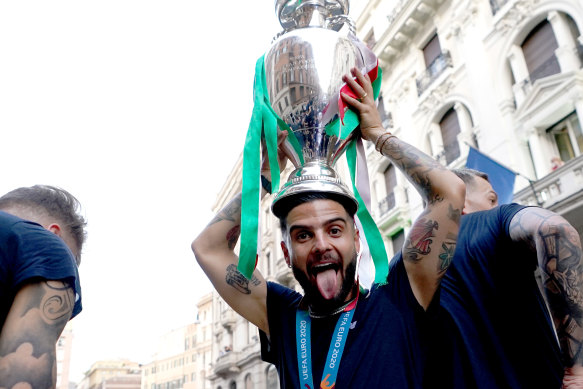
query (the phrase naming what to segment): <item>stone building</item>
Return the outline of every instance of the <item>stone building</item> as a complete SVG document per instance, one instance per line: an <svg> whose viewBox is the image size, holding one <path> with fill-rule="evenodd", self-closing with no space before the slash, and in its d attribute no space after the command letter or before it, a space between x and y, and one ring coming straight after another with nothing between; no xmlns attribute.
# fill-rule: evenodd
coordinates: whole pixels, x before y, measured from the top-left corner
<svg viewBox="0 0 583 389"><path fill-rule="evenodd" d="M383 74L379 108L386 129L452 168L464 167L470 146L517 173L514 190L514 202L543 206L562 215L583 235L583 71L583 3L579 1L505 0L369 0L356 20L357 34L377 55ZM261 388L278 388L276 373L271 365L261 362L256 329L240 317L214 292L213 297L213 359L209 378L212 389ZM390 258L401 247L412 222L422 210L421 198L395 167L368 143L367 156L372 195L371 212L380 229ZM268 209L272 199L269 195L261 204L261 253L257 267L267 279L297 288L290 270L286 267L279 245L281 238L277 222ZM228 177L213 209L217 211L241 190L242 164L240 159ZM564 164L557 168L551 162L552 157L559 157ZM292 83L302 79L289 74L285 82ZM232 351L220 354L228 346Z"/></svg>
<svg viewBox="0 0 583 389"><path fill-rule="evenodd" d="M211 351L213 312L213 295L207 294L200 299L197 305L198 313L196 322L170 332L160 338L157 350L151 362L142 366L142 382L141 389L206 389L211 387L207 378L210 374L209 367L212 360Z"/></svg>

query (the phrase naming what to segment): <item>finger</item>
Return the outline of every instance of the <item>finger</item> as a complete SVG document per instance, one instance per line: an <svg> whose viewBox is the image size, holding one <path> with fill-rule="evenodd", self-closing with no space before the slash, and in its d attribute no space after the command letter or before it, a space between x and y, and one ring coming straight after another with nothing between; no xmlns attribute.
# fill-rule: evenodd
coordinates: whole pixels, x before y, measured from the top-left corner
<svg viewBox="0 0 583 389"><path fill-rule="evenodd" d="M359 83L350 76L348 75L344 75L343 77L343 81L347 84L354 93L357 96L361 96L365 95L366 92Z"/></svg>
<svg viewBox="0 0 583 389"><path fill-rule="evenodd" d="M364 75L362 73L358 68L353 68L352 70L352 74L356 77L360 86L362 87L364 92L368 94L368 93L372 92L372 87L368 74Z"/></svg>
<svg viewBox="0 0 583 389"><path fill-rule="evenodd" d="M343 92L341 92L341 95L344 101L349 105L355 108L360 111L360 110L364 104L358 100L350 96Z"/></svg>

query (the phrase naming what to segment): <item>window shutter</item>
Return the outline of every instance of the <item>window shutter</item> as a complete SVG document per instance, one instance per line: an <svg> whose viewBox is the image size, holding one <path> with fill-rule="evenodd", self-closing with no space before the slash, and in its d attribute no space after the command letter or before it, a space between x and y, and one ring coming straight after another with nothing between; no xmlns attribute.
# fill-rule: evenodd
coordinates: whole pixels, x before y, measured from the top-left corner
<svg viewBox="0 0 583 389"><path fill-rule="evenodd" d="M456 111L452 108L446 112L441 121L440 125L446 160L446 164L450 164L454 160L459 157L460 153L459 145L457 140L457 136L460 132L460 127Z"/></svg>

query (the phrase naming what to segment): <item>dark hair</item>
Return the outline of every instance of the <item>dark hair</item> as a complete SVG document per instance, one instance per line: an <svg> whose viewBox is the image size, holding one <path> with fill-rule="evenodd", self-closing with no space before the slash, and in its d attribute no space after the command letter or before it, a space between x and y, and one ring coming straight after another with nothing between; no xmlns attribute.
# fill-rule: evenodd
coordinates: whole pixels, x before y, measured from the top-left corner
<svg viewBox="0 0 583 389"><path fill-rule="evenodd" d="M11 191L0 197L0 209L4 209L14 206L21 206L26 207L35 212L49 216L58 220L72 237L80 253L87 234L84 230L86 223L85 219L78 213L81 207L79 201L72 195L68 192L60 188L46 185L36 185L29 187L22 187Z"/></svg>
<svg viewBox="0 0 583 389"><path fill-rule="evenodd" d="M354 200L342 195L334 193L312 191L314 192L303 192L281 199L276 203L274 205L272 211L279 219L282 232L285 233L287 227L286 222L287 216L292 209L302 204L317 200L331 200L340 203L353 220L357 210L357 206Z"/></svg>
<svg viewBox="0 0 583 389"><path fill-rule="evenodd" d="M475 177L479 177L484 179L489 182L490 182L488 174L474 169L468 168L461 168L457 169L450 169L455 174L468 186L473 185Z"/></svg>

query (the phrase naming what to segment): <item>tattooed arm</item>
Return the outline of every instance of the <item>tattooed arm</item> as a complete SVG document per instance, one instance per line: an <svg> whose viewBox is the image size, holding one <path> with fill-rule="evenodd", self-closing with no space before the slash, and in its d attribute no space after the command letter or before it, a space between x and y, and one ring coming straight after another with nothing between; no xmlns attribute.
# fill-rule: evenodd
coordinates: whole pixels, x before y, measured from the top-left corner
<svg viewBox="0 0 583 389"><path fill-rule="evenodd" d="M428 307L436 291L442 277L452 260L459 228L459 221L465 198L465 185L456 175L416 148L386 132L382 126L379 114L374 102L371 82L367 75L364 76L355 68L353 73L357 81L350 77L344 77L344 81L350 86L357 96L366 96L358 101L345 94L342 95L347 104L359 112L361 133L363 138L373 142L383 155L391 160L415 187L422 197L425 205L424 211L415 221L406 239L403 249L404 262L413 292L418 301L424 308Z"/></svg>
<svg viewBox="0 0 583 389"><path fill-rule="evenodd" d="M548 210L535 207L529 207L521 210L512 219L510 225L510 235L513 241L525 242L531 249L535 250L542 273L544 289L560 343L563 361L567 368L575 367L583 368L583 263L581 243L576 229L560 216Z"/></svg>
<svg viewBox="0 0 583 389"><path fill-rule="evenodd" d="M259 271L255 270L251 280L247 280L237 269L238 258L234 250L240 234L241 214L241 193L239 193L223 208L196 239L192 244L192 249L200 266L207 275L222 298L237 312L264 332L269 335L266 306L267 287L264 279ZM280 170L284 170L288 157L280 147L287 137L286 132L278 131L278 159ZM261 173L269 182L271 177L268 159L264 149ZM265 197L266 193L262 188L261 197Z"/></svg>
<svg viewBox="0 0 583 389"><path fill-rule="evenodd" d="M267 334L269 334L267 319L266 302L267 289L265 281L260 273L256 269L251 280L247 280L237 269L238 258L234 251L240 232L241 206L241 196L239 192L217 215L195 240L192 244L192 248L199 264L223 299L238 313Z"/></svg>
<svg viewBox="0 0 583 389"><path fill-rule="evenodd" d="M25 285L19 290L16 296L0 334L0 388L26 387L37 388L55 388L56 382L56 343L66 324L72 315L75 298L74 289L69 285L60 281L41 281Z"/></svg>

